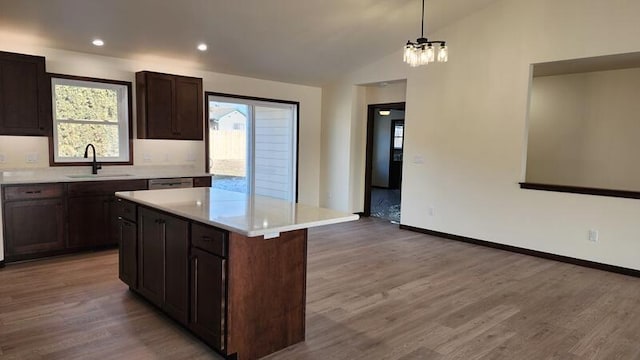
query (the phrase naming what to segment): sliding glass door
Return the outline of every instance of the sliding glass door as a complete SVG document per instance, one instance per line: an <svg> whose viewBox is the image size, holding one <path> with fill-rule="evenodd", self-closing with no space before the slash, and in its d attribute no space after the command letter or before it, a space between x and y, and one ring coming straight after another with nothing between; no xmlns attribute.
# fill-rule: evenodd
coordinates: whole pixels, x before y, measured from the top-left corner
<svg viewBox="0 0 640 360"><path fill-rule="evenodd" d="M247 99L213 95L208 95L208 107L209 171L213 176L213 187L228 190L272 197L295 202L296 191L297 161L297 103Z"/></svg>

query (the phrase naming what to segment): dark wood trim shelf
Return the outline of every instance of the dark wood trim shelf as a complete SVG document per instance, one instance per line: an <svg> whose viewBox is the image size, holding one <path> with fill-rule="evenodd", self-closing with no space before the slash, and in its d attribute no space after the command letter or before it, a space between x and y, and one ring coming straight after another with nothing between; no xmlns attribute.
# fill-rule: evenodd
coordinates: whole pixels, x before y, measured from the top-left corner
<svg viewBox="0 0 640 360"><path fill-rule="evenodd" d="M536 183L520 182L520 188L524 189L548 191L569 193L590 195L614 197L636 199L640 199L640 192L638 191L622 190L608 189L584 187L561 185L544 184Z"/></svg>
<svg viewBox="0 0 640 360"><path fill-rule="evenodd" d="M544 252L483 240L447 233L426 229L400 224L400 229L402 229L425 234L443 238L492 248L552 260L590 268L626 275L634 277L640 278L640 270L627 268L580 259Z"/></svg>

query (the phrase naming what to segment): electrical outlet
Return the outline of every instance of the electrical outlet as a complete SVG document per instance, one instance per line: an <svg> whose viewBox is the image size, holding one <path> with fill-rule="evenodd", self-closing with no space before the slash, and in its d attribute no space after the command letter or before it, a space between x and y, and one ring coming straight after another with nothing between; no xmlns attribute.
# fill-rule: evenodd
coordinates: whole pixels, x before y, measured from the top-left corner
<svg viewBox="0 0 640 360"><path fill-rule="evenodd" d="M170 158L168 153L164 153L164 162L169 162L169 160Z"/></svg>
<svg viewBox="0 0 640 360"><path fill-rule="evenodd" d="M588 240L592 242L597 242L599 238L599 232L596 230L590 229L588 233Z"/></svg>
<svg viewBox="0 0 640 360"><path fill-rule="evenodd" d="M38 153L28 153L26 156L26 162L29 163L34 163L38 162Z"/></svg>
<svg viewBox="0 0 640 360"><path fill-rule="evenodd" d="M435 211L434 207L429 207L428 210L428 215L431 216L435 216Z"/></svg>
<svg viewBox="0 0 640 360"><path fill-rule="evenodd" d="M420 155L417 155L413 157L413 163L416 164L424 164L424 157Z"/></svg>
<svg viewBox="0 0 640 360"><path fill-rule="evenodd" d="M0 153L0 164L3 163L7 162L6 161L6 155L4 153Z"/></svg>
<svg viewBox="0 0 640 360"><path fill-rule="evenodd" d="M146 162L151 162L152 160L152 155L149 153L144 153L143 156L143 161Z"/></svg>
<svg viewBox="0 0 640 360"><path fill-rule="evenodd" d="M193 162L197 159L194 158L196 157L194 152L190 151L187 153L186 160L189 162Z"/></svg>

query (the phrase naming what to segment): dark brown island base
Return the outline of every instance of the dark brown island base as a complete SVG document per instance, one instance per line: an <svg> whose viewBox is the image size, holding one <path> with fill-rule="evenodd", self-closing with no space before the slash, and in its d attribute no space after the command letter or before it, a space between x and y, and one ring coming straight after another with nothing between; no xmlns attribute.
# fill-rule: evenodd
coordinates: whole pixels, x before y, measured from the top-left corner
<svg viewBox="0 0 640 360"><path fill-rule="evenodd" d="M354 215L267 198L206 188L194 189L151 190L118 193L116 217L119 225L120 241L120 277L130 288L197 336L218 353L230 359L257 359L305 340L307 228L358 219Z"/></svg>

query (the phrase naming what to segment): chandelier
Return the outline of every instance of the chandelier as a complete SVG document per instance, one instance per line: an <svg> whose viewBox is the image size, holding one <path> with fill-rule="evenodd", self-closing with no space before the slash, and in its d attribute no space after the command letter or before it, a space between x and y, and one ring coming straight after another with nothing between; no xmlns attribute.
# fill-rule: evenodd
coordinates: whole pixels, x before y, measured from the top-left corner
<svg viewBox="0 0 640 360"><path fill-rule="evenodd" d="M445 41L431 41L424 37L424 25L425 1L422 0L422 20L421 37L414 42L408 41L404 48L404 62L408 63L411 67L415 67L433 62L448 62L448 50Z"/></svg>

